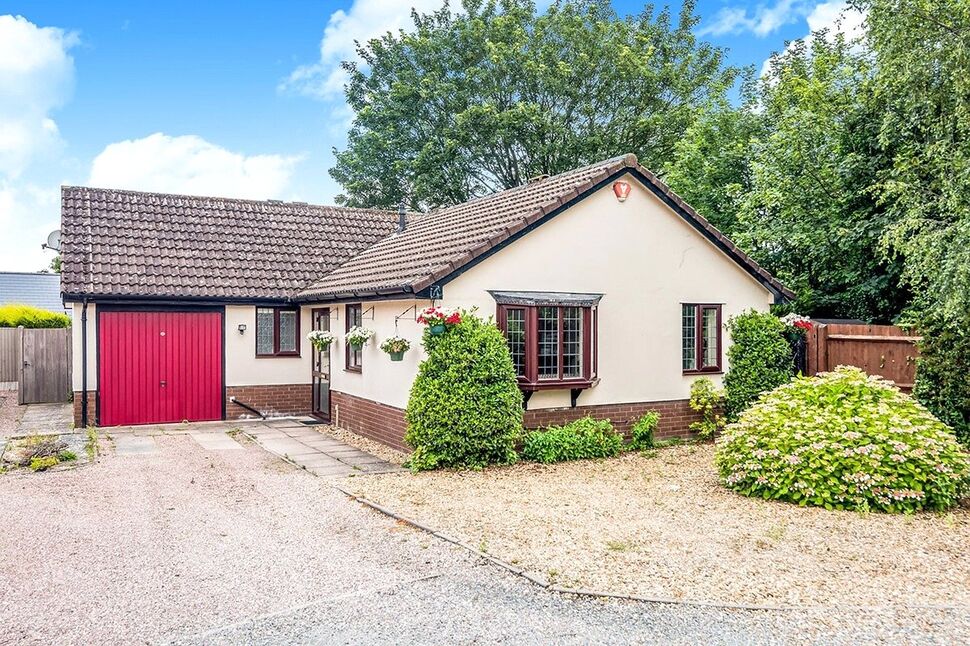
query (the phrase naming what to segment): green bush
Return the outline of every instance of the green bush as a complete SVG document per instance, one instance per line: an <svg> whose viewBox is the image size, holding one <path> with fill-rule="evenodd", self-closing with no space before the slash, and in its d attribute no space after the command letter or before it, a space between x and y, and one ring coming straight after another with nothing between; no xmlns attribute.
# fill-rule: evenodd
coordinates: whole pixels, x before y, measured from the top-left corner
<svg viewBox="0 0 970 646"><path fill-rule="evenodd" d="M942 421L954 429L959 440L966 446L970 446L970 315L963 320L948 320L936 314L922 318L919 324L919 332L923 335L919 345L920 355L917 362L914 396Z"/></svg>
<svg viewBox="0 0 970 646"><path fill-rule="evenodd" d="M878 377L869 377L858 368L841 366L836 371L813 377L799 377L767 394L742 414L739 421L729 425L717 444L715 462L724 485L742 494L834 509L906 512L949 509L966 493L970 480L970 455L962 450L951 430L916 401Z"/></svg>
<svg viewBox="0 0 970 646"><path fill-rule="evenodd" d="M57 465L60 462L56 456L50 456L46 457L35 457L30 459L29 467L34 472L45 471Z"/></svg>
<svg viewBox="0 0 970 646"><path fill-rule="evenodd" d="M531 432L526 435L523 448L523 457L536 462L549 463L573 460L617 456L623 447L622 435L615 431L610 420L597 420L590 417L585 417L564 425Z"/></svg>
<svg viewBox="0 0 970 646"><path fill-rule="evenodd" d="M793 368L791 347L785 337L786 326L776 317L768 313L751 310L729 319L727 326L732 341L727 353L728 371L723 380L725 392L725 407L728 419L733 420L762 394L792 379Z"/></svg>
<svg viewBox="0 0 970 646"><path fill-rule="evenodd" d="M448 326L444 334L436 337L425 330L423 342L427 355L412 386L406 412L407 429L404 440L414 449L409 465L414 471L446 467L461 468L480 468L489 464L513 462L516 458L515 445L522 431L522 397L504 335L490 322L486 322L471 313L463 312L460 323Z"/></svg>
<svg viewBox="0 0 970 646"><path fill-rule="evenodd" d="M723 430L726 421L721 412L723 408L723 396L716 388L713 382L706 378L699 378L692 383L689 404L693 411L701 413L702 419L690 424L690 430L694 431L702 439L710 439Z"/></svg>
<svg viewBox="0 0 970 646"><path fill-rule="evenodd" d="M7 327L44 328L59 328L70 327L71 319L67 315L46 310L31 306L18 304L0 305L0 328Z"/></svg>
<svg viewBox="0 0 970 646"><path fill-rule="evenodd" d="M637 421L631 428L631 441L628 448L635 450L645 450L655 447L654 434L660 418L660 413L655 411L649 411L641 417Z"/></svg>

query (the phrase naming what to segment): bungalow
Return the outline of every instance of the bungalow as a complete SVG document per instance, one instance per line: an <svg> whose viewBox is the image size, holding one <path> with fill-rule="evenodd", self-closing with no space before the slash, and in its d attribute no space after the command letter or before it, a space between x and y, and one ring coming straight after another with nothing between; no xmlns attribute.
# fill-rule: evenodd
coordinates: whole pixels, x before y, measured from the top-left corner
<svg viewBox="0 0 970 646"><path fill-rule="evenodd" d="M396 447L403 447L404 407L421 358L419 312L430 304L470 309L493 318L505 334L526 402L526 428L562 422L586 414L611 418L623 429L648 409L662 412L659 435L682 435L693 416L687 404L691 382L702 375L718 381L727 366L723 321L736 313L791 298L790 293L629 154L423 215L273 201L255 201L72 187L62 191L63 298L74 306L75 423L105 426L240 418L255 415L311 415ZM393 362L377 346L394 333L413 343L402 361ZM375 336L359 351L343 341L343 334L357 324L375 330ZM328 351L317 352L306 338L309 330L331 330L338 337Z"/></svg>

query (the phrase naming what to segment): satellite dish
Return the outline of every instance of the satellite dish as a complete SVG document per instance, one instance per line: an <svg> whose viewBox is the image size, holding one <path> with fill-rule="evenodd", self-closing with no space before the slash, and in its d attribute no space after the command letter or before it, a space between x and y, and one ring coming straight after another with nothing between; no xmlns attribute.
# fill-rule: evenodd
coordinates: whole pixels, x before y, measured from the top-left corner
<svg viewBox="0 0 970 646"><path fill-rule="evenodd" d="M43 248L47 248L60 252L60 230L54 230L48 235L46 244L42 245Z"/></svg>

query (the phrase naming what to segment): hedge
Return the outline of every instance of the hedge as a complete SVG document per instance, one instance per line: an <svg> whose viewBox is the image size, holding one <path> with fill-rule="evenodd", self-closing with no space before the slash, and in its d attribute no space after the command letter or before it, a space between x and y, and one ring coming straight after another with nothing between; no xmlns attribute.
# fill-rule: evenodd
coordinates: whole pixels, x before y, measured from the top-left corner
<svg viewBox="0 0 970 646"><path fill-rule="evenodd" d="M34 328L61 328L70 327L71 319L67 315L23 304L6 304L0 306L0 328L13 328L17 327Z"/></svg>

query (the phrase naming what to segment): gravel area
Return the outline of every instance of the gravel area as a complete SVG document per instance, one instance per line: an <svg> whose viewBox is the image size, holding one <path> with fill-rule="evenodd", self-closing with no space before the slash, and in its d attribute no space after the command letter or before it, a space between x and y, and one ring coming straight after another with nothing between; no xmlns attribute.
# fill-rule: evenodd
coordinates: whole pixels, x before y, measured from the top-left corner
<svg viewBox="0 0 970 646"><path fill-rule="evenodd" d="M970 559L965 558L970 539L970 510L911 516L835 512L746 498L719 487L712 464L712 445L663 448L650 457L633 454L606 461L586 461L545 466L530 463L475 472L404 473L351 481L350 490L410 518L445 532L517 566L538 573L563 586L658 598L766 605L955 606L970 611Z"/></svg>
<svg viewBox="0 0 970 646"><path fill-rule="evenodd" d="M970 617L951 610L927 610L915 618L893 610L765 612L585 599L545 591L432 536L410 528L349 500L322 480L278 460L252 443L243 450L207 451L186 435L153 437L158 449L146 455L120 455L109 450L91 465L58 474L0 474L0 644L179 643L192 644L415 643L619 643L724 644L956 642L970 640ZM354 483L378 476L357 476Z"/></svg>
<svg viewBox="0 0 970 646"><path fill-rule="evenodd" d="M0 390L0 438L6 437L13 434L17 428L17 423L25 407L18 406L17 401L18 394L16 390Z"/></svg>

